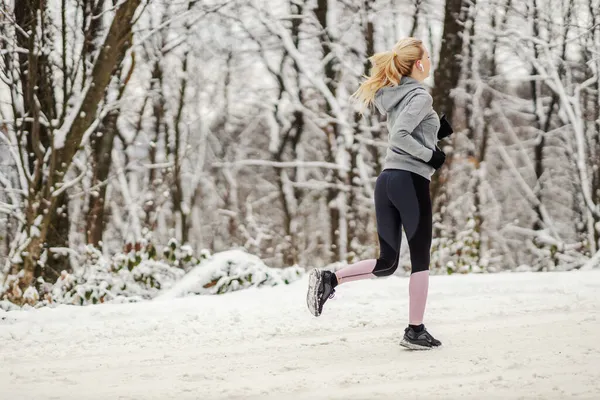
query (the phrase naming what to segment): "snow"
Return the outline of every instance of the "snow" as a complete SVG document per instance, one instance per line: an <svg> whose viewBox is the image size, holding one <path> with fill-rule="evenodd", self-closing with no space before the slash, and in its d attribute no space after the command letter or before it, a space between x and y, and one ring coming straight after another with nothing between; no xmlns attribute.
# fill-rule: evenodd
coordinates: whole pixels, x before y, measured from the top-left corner
<svg viewBox="0 0 600 400"><path fill-rule="evenodd" d="M597 251L580 269L587 270L591 269L600 265L600 251Z"/></svg>
<svg viewBox="0 0 600 400"><path fill-rule="evenodd" d="M282 269L269 268L259 257L248 253L241 249L235 249L215 254L188 273L170 289L163 292L157 297L164 299L182 297L192 294L218 294L253 287L265 285L273 286L278 285L283 285L287 282L293 282L303 275L304 270L298 267L290 267Z"/></svg>
<svg viewBox="0 0 600 400"><path fill-rule="evenodd" d="M39 299L39 295L37 291L34 287L30 286L31 287L28 287L23 295L23 298L26 300L32 301L36 301Z"/></svg>
<svg viewBox="0 0 600 400"><path fill-rule="evenodd" d="M580 272L475 274L431 277L430 296L426 317L429 330L445 344L441 349L427 352L409 352L398 345L407 316L408 279L396 276L341 285L319 319L309 314L305 305L306 276L290 285L245 290L218 296L198 296L125 304L109 304L81 307L63 306L25 311L0 312L0 390L3 398L21 398L23 393L33 399L80 399L83 392L86 399L127 398L162 399L417 399L534 399L596 398L600 390L600 348L596 342L600 332L600 270Z"/></svg>

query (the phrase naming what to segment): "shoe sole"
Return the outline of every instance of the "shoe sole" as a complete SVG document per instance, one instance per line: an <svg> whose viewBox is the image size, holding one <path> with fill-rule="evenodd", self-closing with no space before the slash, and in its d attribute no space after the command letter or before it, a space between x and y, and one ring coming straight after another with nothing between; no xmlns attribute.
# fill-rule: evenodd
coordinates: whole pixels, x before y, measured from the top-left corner
<svg viewBox="0 0 600 400"><path fill-rule="evenodd" d="M320 285L321 281L321 274L317 269L313 269L309 275L309 279L307 295L306 300L308 308L311 313L312 314L317 317L320 315L318 308L318 289Z"/></svg>
<svg viewBox="0 0 600 400"><path fill-rule="evenodd" d="M404 339L403 338L401 342L400 343L401 346L411 350L430 350L435 349L442 346L424 346L409 342Z"/></svg>

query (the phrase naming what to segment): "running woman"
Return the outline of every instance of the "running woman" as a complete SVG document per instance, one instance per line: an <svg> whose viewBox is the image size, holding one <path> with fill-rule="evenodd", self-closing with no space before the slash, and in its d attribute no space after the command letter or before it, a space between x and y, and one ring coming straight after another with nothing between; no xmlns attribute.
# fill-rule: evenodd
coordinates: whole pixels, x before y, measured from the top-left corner
<svg viewBox="0 0 600 400"><path fill-rule="evenodd" d="M430 74L430 57L421 40L413 38L405 38L396 43L392 50L376 54L369 58L372 64L371 74L360 86L354 96L366 106L374 105L380 113L387 116L387 127L389 135L388 147L383 170L377 179L374 191L374 198L380 255L378 259L363 260L343 268L334 273L326 270L315 269L310 272L306 306L315 317L321 315L325 302L334 295L336 286L352 281L392 275L398 268L402 226L405 231L408 241L412 269L409 282L409 322L400 345L412 349L432 349L442 344L425 329L423 321L429 286L429 269L432 234L432 213L429 186L432 174L444 164L446 156L437 146L437 141L451 135L453 130L444 116L440 119L432 107L432 98L422 83Z"/></svg>

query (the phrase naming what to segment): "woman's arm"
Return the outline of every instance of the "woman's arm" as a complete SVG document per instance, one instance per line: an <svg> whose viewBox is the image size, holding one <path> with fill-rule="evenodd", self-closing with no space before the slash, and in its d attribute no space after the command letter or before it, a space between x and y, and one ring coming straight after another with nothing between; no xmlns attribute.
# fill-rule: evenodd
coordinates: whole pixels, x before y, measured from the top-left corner
<svg viewBox="0 0 600 400"><path fill-rule="evenodd" d="M419 90L409 101L406 107L400 111L390 132L390 142L393 150L395 148L403 151L425 162L430 161L434 152L420 143L411 135L414 130L427 114L431 111L432 103L432 97L424 90Z"/></svg>

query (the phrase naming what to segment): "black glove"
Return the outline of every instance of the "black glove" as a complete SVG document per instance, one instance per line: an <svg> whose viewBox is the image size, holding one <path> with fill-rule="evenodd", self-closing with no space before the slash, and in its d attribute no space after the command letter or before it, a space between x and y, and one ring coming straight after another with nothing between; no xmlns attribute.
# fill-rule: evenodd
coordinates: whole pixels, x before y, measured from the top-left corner
<svg viewBox="0 0 600 400"><path fill-rule="evenodd" d="M453 130L450 124L445 115L446 114L442 114L440 118L440 127L438 131L437 136L438 140L441 140L449 136L453 133Z"/></svg>
<svg viewBox="0 0 600 400"><path fill-rule="evenodd" d="M445 153L437 148L433 152L432 158L427 162L427 164L433 167L437 170L438 169L444 164L446 157Z"/></svg>

